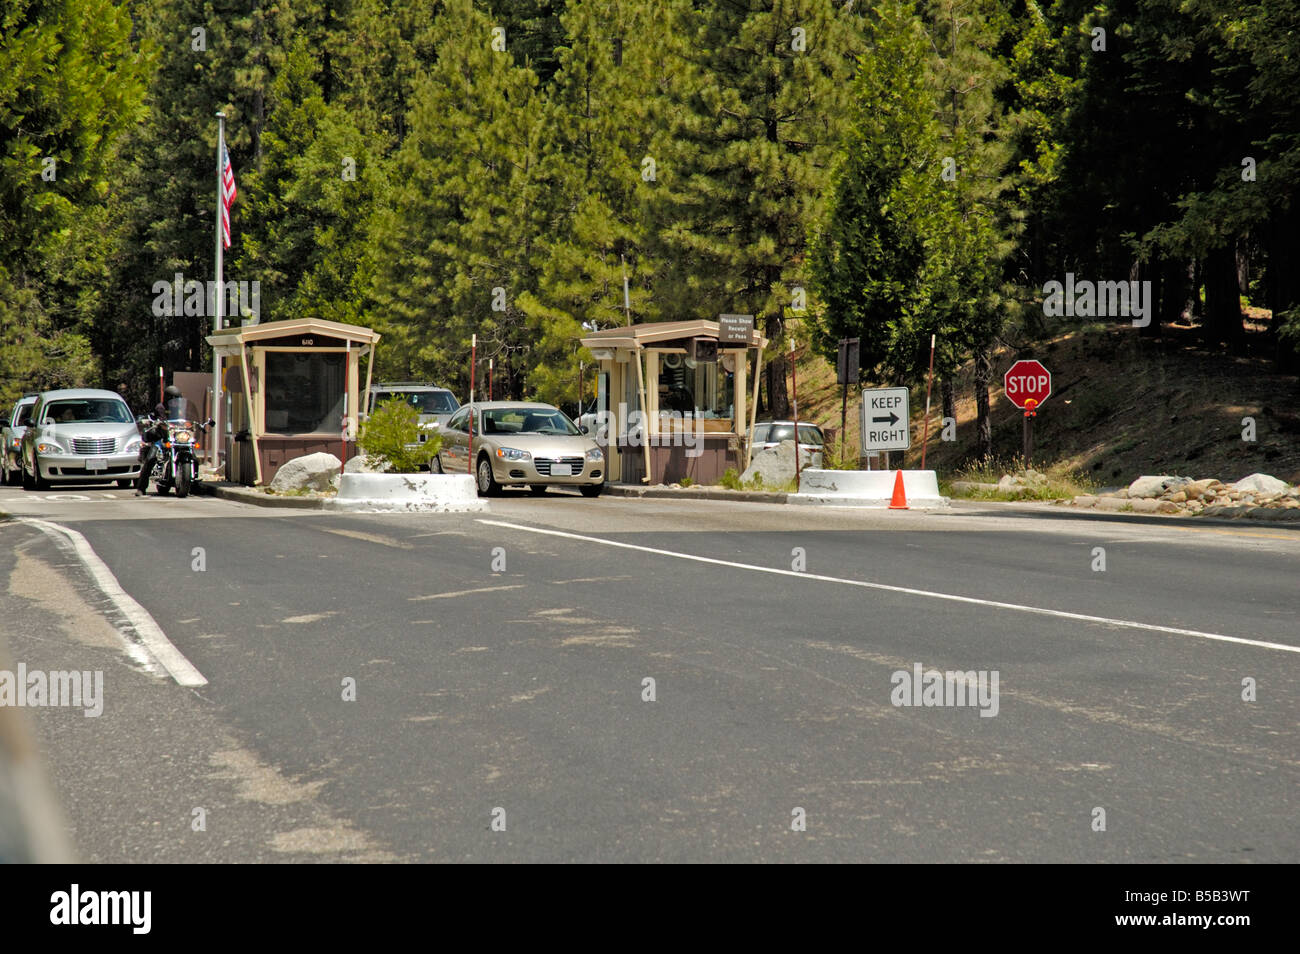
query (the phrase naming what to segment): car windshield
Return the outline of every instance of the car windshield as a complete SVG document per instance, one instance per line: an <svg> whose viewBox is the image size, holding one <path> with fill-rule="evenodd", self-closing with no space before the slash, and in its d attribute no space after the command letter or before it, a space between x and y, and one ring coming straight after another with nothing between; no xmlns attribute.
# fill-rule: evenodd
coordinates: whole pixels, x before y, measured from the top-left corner
<svg viewBox="0 0 1300 954"><path fill-rule="evenodd" d="M46 406L43 416L44 422L59 424L108 423L132 423L133 419L125 403L120 400L108 398L87 398L85 399L68 399L53 401Z"/></svg>
<svg viewBox="0 0 1300 954"><path fill-rule="evenodd" d="M451 393L444 391L413 391L409 392L397 391L376 392L375 407L394 399L400 400L414 407L421 414L449 414L458 409L459 405Z"/></svg>
<svg viewBox="0 0 1300 954"><path fill-rule="evenodd" d="M496 408L483 410L483 427L485 435L508 433L575 436L581 434L577 427L558 409L542 407L525 408Z"/></svg>
<svg viewBox="0 0 1300 954"><path fill-rule="evenodd" d="M792 422L787 424L759 425L756 429L756 442L775 443L794 439L794 426ZM814 425L799 424L800 444L821 446L825 442L819 428ZM757 433L765 433L765 437L759 437ZM766 432L763 428L770 428Z"/></svg>

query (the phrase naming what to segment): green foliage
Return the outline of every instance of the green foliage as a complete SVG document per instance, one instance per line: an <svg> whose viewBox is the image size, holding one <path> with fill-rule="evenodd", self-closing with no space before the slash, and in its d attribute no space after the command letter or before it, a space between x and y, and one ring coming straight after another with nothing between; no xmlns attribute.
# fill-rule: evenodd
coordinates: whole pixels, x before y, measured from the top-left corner
<svg viewBox="0 0 1300 954"><path fill-rule="evenodd" d="M361 426L358 442L370 462L376 459L387 460L395 473L415 473L429 466L430 462L440 449L442 441L441 434L432 433L423 444L419 443L420 432L419 413L416 408L400 399L392 399L381 404Z"/></svg>
<svg viewBox="0 0 1300 954"><path fill-rule="evenodd" d="M469 392L468 360L472 334L477 334L481 358L495 357L497 393L520 393L518 353L526 348L529 337L518 296L535 286L535 249L544 231L536 170L541 126L535 76L529 69L515 65L509 53L490 49L490 22L467 0L448 0L433 25L432 39L440 53L436 62L416 83L407 137L396 156L389 201L377 210L370 235L378 257L370 291L375 324L386 336L379 361L385 372L441 381L462 392Z"/></svg>

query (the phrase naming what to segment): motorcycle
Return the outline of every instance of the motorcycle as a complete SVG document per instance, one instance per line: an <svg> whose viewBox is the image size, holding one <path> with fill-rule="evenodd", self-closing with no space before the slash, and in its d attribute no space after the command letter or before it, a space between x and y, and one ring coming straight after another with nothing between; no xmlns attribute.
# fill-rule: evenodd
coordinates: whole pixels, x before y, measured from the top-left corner
<svg viewBox="0 0 1300 954"><path fill-rule="evenodd" d="M150 479L154 480L159 494L165 494L174 488L178 498L187 497L194 482L198 480L199 466L197 452L202 449L198 437L216 423L212 418L200 423L192 413L193 404L182 399L168 401L165 417L141 418L137 423L141 433L142 443L140 450L141 469L137 482L137 494L146 495Z"/></svg>

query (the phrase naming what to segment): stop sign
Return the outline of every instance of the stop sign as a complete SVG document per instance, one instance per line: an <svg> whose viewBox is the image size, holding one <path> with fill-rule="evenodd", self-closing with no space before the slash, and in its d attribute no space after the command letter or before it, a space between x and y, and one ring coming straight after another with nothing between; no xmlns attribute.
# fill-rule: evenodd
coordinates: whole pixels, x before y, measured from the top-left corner
<svg viewBox="0 0 1300 954"><path fill-rule="evenodd" d="M1039 406L1051 393L1051 374L1039 361L1031 359L1023 359L1015 362L1004 376L1004 387L1007 398L1018 407L1024 409L1027 401L1031 399L1036 402L1035 407Z"/></svg>

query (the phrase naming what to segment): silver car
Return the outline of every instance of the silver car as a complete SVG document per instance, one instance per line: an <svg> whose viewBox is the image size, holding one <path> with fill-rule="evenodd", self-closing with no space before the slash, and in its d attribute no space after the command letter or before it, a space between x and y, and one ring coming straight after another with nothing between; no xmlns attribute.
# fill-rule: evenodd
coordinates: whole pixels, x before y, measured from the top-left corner
<svg viewBox="0 0 1300 954"><path fill-rule="evenodd" d="M603 491L606 468L603 451L554 406L537 402L480 402L460 408L442 428L442 444L432 469L445 473L474 473L480 496L496 495L503 486L528 486L533 493L544 493L549 485L578 487L584 496L595 497Z"/></svg>
<svg viewBox="0 0 1300 954"><path fill-rule="evenodd" d="M117 482L120 487L130 487L140 472L139 450L141 441L134 417L124 400L115 392L90 389L68 389L43 392L38 395L29 424L20 442L20 469L24 488L31 490L44 489L52 483Z"/></svg>
<svg viewBox="0 0 1300 954"><path fill-rule="evenodd" d="M21 440L38 395L34 392L22 396L16 403L7 418L0 418L0 485L17 484L20 480L20 452Z"/></svg>

